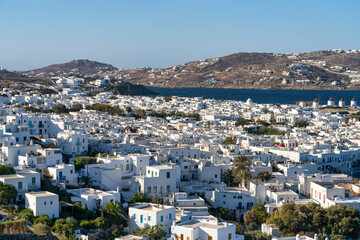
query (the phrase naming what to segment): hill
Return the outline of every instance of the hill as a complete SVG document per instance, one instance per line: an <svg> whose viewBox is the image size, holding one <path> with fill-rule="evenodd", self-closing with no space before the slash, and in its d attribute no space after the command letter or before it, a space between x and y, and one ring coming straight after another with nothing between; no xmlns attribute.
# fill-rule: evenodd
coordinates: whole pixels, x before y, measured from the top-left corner
<svg viewBox="0 0 360 240"><path fill-rule="evenodd" d="M27 90L31 91L32 90L40 90L40 92L47 92L49 86L53 85L53 81L47 78L43 77L27 77L20 73L9 71L4 69L0 69L0 87L4 87L9 88L21 90Z"/></svg>
<svg viewBox="0 0 360 240"><path fill-rule="evenodd" d="M102 63L85 59L76 59L66 63L56 64L50 65L42 68L21 72L29 76L41 76L48 77L61 75L66 74L77 74L86 75L99 74L105 72L114 71L118 69L109 64Z"/></svg>
<svg viewBox="0 0 360 240"><path fill-rule="evenodd" d="M260 88L305 89L360 89L360 51L319 51L307 53L290 53L284 54L262 53L238 53L227 56L191 62L161 69L153 69L149 67L125 70L121 72L125 80L134 83L139 83L144 85L160 87L206 87L229 88Z"/></svg>

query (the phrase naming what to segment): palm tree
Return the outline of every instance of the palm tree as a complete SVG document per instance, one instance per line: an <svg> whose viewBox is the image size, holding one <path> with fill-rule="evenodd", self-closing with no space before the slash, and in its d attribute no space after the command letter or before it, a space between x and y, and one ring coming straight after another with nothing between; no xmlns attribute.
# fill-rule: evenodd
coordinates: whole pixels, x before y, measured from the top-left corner
<svg viewBox="0 0 360 240"><path fill-rule="evenodd" d="M252 176L251 172L247 170L243 170L239 172L236 176L236 181L242 184L242 186L246 188L246 187Z"/></svg>
<svg viewBox="0 0 360 240"><path fill-rule="evenodd" d="M80 176L80 181L82 182L84 186L88 187L95 181L91 178L93 177L83 176L81 178Z"/></svg>
<svg viewBox="0 0 360 240"><path fill-rule="evenodd" d="M232 163L233 163L233 173L235 176L242 171L246 170L251 166L251 162L250 161L245 155L240 155L236 157L235 157Z"/></svg>
<svg viewBox="0 0 360 240"><path fill-rule="evenodd" d="M121 203L119 202L110 202L108 203L102 207L102 210L106 212L108 214L113 215L117 215L124 210L123 209L123 208Z"/></svg>
<svg viewBox="0 0 360 240"><path fill-rule="evenodd" d="M276 178L271 174L273 173L266 171L262 171L264 172L261 172L257 174L257 178L261 179L262 182L267 182L274 178Z"/></svg>
<svg viewBox="0 0 360 240"><path fill-rule="evenodd" d="M221 176L223 181L227 184L228 187L232 187L236 185L233 173L231 173L233 172L229 169L223 172Z"/></svg>

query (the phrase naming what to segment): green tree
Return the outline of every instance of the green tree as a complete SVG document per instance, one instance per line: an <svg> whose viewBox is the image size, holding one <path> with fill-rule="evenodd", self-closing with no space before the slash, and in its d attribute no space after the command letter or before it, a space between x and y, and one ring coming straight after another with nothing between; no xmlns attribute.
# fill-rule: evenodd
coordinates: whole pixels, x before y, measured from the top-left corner
<svg viewBox="0 0 360 240"><path fill-rule="evenodd" d="M93 220L88 220L84 219L83 221L82 219L79 225L81 227L87 229L96 229L95 221Z"/></svg>
<svg viewBox="0 0 360 240"><path fill-rule="evenodd" d="M326 209L326 213L327 223L326 225L327 233L332 234L340 234L346 237L346 238L357 239L359 238L359 229L360 215L359 211L354 207L347 206L343 205L338 205L336 206L332 206Z"/></svg>
<svg viewBox="0 0 360 240"><path fill-rule="evenodd" d="M10 204L16 200L18 192L14 186L10 184L5 184L2 182L0 182L0 204L2 204L6 205Z"/></svg>
<svg viewBox="0 0 360 240"><path fill-rule="evenodd" d="M267 218L268 218L268 214L266 211L264 206L262 205L254 205L251 210L246 212L244 215L244 222L250 230L251 229L255 228L258 229L261 225L261 224L265 223Z"/></svg>
<svg viewBox="0 0 360 240"><path fill-rule="evenodd" d="M232 145L236 144L236 139L233 137L227 137L224 142L224 145Z"/></svg>
<svg viewBox="0 0 360 240"><path fill-rule="evenodd" d="M45 148L56 148L56 145L54 143L50 142L49 144L48 142L45 146Z"/></svg>
<svg viewBox="0 0 360 240"><path fill-rule="evenodd" d="M52 110L53 112L59 114L68 113L69 111L64 104L58 104L54 106L53 105Z"/></svg>
<svg viewBox="0 0 360 240"><path fill-rule="evenodd" d="M54 224L51 228L52 231L59 234L63 237L68 238L72 237L75 233L75 229L77 224L76 220L74 218L68 217L70 218L62 219L57 219Z"/></svg>
<svg viewBox="0 0 360 240"><path fill-rule="evenodd" d="M28 209L30 208L26 209L25 209L21 211L18 215L19 218L21 218L25 219L30 222L33 223L35 217L34 216L32 209Z"/></svg>
<svg viewBox="0 0 360 240"><path fill-rule="evenodd" d="M301 121L296 121L293 126L296 127L304 128L308 126L309 126L309 122L308 122L304 120L299 120Z"/></svg>
<svg viewBox="0 0 360 240"><path fill-rule="evenodd" d="M211 208L210 211L211 214L218 218L226 220L231 220L232 222L235 218L235 214L234 211L233 211L227 207L219 207L217 208Z"/></svg>
<svg viewBox="0 0 360 240"><path fill-rule="evenodd" d="M232 170L228 169L224 171L221 176L224 183L226 183L228 187L235 187L237 184L235 180L235 178L232 172Z"/></svg>
<svg viewBox="0 0 360 240"><path fill-rule="evenodd" d="M248 170L251 165L251 163L249 159L244 155L240 155L236 157L235 157L232 163L232 167L234 175L236 175L240 172L246 170Z"/></svg>
<svg viewBox="0 0 360 240"><path fill-rule="evenodd" d="M15 174L15 171L11 165L0 165L0 175L8 175Z"/></svg>
<svg viewBox="0 0 360 240"><path fill-rule="evenodd" d="M87 187L91 186L94 181L92 177L85 176L81 176L83 177L80 177L80 182L81 182L83 186Z"/></svg>
<svg viewBox="0 0 360 240"><path fill-rule="evenodd" d="M242 118L239 118L236 123L235 126L244 126L250 123L251 122L253 121Z"/></svg>
<svg viewBox="0 0 360 240"><path fill-rule="evenodd" d="M257 174L257 178L261 180L263 182L267 182L274 178L274 177L271 172L266 171L262 171L264 172L261 172Z"/></svg>
<svg viewBox="0 0 360 240"><path fill-rule="evenodd" d="M97 158L95 157L80 157L82 156L75 158L75 170L79 170L85 167L85 165L90 164L88 165L92 164L96 164L97 162Z"/></svg>
<svg viewBox="0 0 360 240"><path fill-rule="evenodd" d="M136 193L132 198L128 200L128 203L145 202L150 202L150 200L145 194L141 193Z"/></svg>
<svg viewBox="0 0 360 240"><path fill-rule="evenodd" d="M99 217L94 220L95 225L97 228L101 228L105 230L106 229L110 227L111 227L112 223L106 218L102 217Z"/></svg>
<svg viewBox="0 0 360 240"><path fill-rule="evenodd" d="M52 226L52 220L48 217L49 216L45 214L41 214L37 216L36 217L34 220L34 224L38 224L39 223L44 224L50 227Z"/></svg>
<svg viewBox="0 0 360 240"><path fill-rule="evenodd" d="M248 183L250 180L252 176L251 172L247 170L243 170L241 171L236 175L235 180L237 182L241 183L243 187L245 187L246 188Z"/></svg>
<svg viewBox="0 0 360 240"><path fill-rule="evenodd" d="M68 110L71 112L78 112L83 109L83 105L79 103L75 103L77 104L72 105L70 109Z"/></svg>

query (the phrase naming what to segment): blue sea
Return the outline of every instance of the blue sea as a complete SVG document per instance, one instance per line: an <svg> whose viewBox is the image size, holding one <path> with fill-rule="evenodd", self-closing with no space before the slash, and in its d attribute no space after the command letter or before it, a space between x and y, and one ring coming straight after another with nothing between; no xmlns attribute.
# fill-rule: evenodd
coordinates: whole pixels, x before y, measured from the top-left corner
<svg viewBox="0 0 360 240"><path fill-rule="evenodd" d="M333 98L336 102L342 98L345 99L347 105L350 104L350 100L353 98L360 100L360 90L287 90L265 89L234 89L212 88L168 88L146 87L162 96L198 97L201 97L220 100L235 100L246 101L249 97L256 103L288 104L294 104L298 101L312 101L316 98L325 104L329 98Z"/></svg>

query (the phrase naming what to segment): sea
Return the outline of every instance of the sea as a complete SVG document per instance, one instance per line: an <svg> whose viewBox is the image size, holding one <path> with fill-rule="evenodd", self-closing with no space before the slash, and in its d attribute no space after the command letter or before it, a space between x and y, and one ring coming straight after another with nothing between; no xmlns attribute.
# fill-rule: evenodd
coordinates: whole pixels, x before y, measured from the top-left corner
<svg viewBox="0 0 360 240"><path fill-rule="evenodd" d="M202 97L210 99L225 100L234 100L245 101L250 98L256 103L283 104L295 104L299 101L312 101L316 98L325 104L329 98L333 98L336 102L342 98L345 100L347 105L350 105L350 101L354 98L360 102L360 90L295 90L273 89L247 89L201 88L170 88L146 87L162 96L198 97Z"/></svg>

